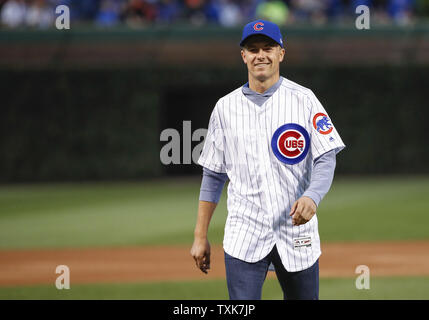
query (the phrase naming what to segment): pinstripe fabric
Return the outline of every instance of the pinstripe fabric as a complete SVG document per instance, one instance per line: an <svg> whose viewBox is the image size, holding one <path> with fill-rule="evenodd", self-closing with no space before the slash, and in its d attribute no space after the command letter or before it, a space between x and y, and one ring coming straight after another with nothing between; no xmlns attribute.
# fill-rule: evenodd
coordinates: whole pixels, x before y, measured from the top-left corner
<svg viewBox="0 0 429 320"><path fill-rule="evenodd" d="M294 272L306 269L315 263L321 254L317 215L304 225L293 226L289 213L292 205L304 192L310 184L313 160L327 151L334 150L338 152L345 147L335 127L329 134L321 134L313 127L313 117L319 113L328 114L312 91L283 77L281 85L271 97L260 107L256 105L244 96L240 87L222 98L217 103L211 115L206 141L198 163L214 172L226 172L229 178L227 207L228 211L223 244L225 250L229 255L248 262L259 261L269 254L275 244L286 270ZM310 150L304 160L294 165L288 165L278 160L271 148L271 140L276 129L287 123L296 123L305 128L309 134L311 142ZM304 236L311 237L311 246L294 248L293 240Z"/></svg>

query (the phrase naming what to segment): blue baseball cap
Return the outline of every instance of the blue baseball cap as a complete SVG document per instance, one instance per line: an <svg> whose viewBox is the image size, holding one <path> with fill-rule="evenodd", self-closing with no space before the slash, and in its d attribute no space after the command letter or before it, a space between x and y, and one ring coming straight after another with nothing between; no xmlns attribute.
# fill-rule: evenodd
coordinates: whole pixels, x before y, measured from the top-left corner
<svg viewBox="0 0 429 320"><path fill-rule="evenodd" d="M244 41L250 37L250 36L262 34L270 38L279 44L284 49L282 37L279 27L274 23L269 21L263 20L257 20L247 24L243 29L242 40L241 38L240 46L243 46Z"/></svg>

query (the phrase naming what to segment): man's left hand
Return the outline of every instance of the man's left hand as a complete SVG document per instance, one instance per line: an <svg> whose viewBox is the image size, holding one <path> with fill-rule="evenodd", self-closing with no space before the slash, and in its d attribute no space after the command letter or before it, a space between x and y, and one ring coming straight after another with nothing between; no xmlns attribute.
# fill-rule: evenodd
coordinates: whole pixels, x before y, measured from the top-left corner
<svg viewBox="0 0 429 320"><path fill-rule="evenodd" d="M300 198L293 204L293 205L291 209L290 216L292 216L292 224L295 226L301 225L306 223L311 220L311 219L314 215L316 212L317 207L315 203L311 198L304 196Z"/></svg>

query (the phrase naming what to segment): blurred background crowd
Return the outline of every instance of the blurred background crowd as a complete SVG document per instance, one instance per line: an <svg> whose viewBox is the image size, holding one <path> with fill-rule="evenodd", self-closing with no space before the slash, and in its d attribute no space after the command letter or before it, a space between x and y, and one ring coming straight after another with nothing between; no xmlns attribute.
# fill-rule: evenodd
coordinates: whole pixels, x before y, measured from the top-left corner
<svg viewBox="0 0 429 320"><path fill-rule="evenodd" d="M356 18L355 8L359 5L367 5L371 10L371 23L408 25L429 19L429 0L234 0L85 0L0 0L0 20L2 28L16 28L20 27L41 28L53 27L54 23L56 6L63 4L69 6L71 13L71 20L73 24L84 24L105 27L124 25L137 28L158 25L183 24L202 25L220 25L226 27L232 27L241 25L255 18L264 18L275 22L281 25L300 24L307 24L320 25L328 23L344 23Z"/></svg>

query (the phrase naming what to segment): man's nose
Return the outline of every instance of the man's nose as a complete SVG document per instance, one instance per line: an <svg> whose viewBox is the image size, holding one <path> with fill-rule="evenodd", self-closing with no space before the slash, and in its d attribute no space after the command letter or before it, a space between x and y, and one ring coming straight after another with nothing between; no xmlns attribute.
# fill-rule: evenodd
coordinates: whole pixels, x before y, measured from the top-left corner
<svg viewBox="0 0 429 320"><path fill-rule="evenodd" d="M265 55L264 57L264 53L263 49L260 49L257 54L257 59L264 59Z"/></svg>

